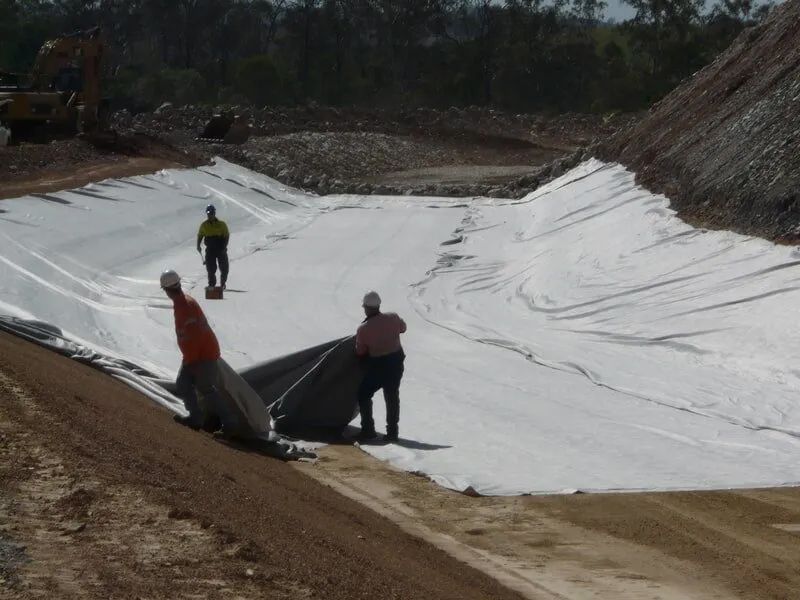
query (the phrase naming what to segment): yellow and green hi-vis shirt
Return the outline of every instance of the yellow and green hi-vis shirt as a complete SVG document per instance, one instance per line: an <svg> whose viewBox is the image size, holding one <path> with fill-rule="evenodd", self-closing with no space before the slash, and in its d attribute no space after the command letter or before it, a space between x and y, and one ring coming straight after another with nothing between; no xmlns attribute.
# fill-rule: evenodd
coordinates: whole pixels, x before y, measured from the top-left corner
<svg viewBox="0 0 800 600"><path fill-rule="evenodd" d="M204 221L201 225L198 232L198 246L200 238L205 238L205 244L207 248L214 250L224 249L227 245L229 237L229 231L225 222L217 219L213 223L209 220Z"/></svg>

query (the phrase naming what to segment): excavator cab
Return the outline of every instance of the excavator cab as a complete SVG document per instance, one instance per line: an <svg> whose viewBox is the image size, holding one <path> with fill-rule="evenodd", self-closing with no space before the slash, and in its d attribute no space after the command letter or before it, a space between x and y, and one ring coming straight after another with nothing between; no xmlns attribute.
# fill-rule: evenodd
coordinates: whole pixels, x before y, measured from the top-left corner
<svg viewBox="0 0 800 600"><path fill-rule="evenodd" d="M98 28L83 32L78 32L45 42L40 49L31 72L26 75L0 74L0 124L10 129L15 136L33 131L41 132L47 127L69 133L97 131L107 126L108 102L101 98L101 70L104 53L104 45Z"/></svg>

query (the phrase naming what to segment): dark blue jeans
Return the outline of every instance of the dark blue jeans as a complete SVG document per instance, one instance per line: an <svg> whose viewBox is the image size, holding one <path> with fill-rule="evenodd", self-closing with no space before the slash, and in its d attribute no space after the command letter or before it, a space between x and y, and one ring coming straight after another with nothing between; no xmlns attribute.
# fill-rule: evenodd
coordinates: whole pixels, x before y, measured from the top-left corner
<svg viewBox="0 0 800 600"><path fill-rule="evenodd" d="M395 353L381 357L367 359L367 369L359 388L358 395L359 408L361 416L361 429L365 432L375 432L372 399L377 390L382 389L386 405L387 435L398 435L400 405L399 390L404 371L404 362L405 356L402 350Z"/></svg>
<svg viewBox="0 0 800 600"><path fill-rule="evenodd" d="M216 287L216 275L217 267L219 267L221 278L221 285L225 287L229 270L229 263L227 250L217 250L206 248L205 262L208 276L209 287Z"/></svg>

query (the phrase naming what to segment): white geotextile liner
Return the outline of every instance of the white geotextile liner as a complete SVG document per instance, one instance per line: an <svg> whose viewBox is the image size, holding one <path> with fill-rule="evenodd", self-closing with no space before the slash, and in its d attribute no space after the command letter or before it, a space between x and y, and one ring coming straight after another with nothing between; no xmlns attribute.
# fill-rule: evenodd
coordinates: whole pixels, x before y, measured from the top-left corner
<svg viewBox="0 0 800 600"><path fill-rule="evenodd" d="M665 199L638 188L624 168L590 161L521 202L414 198L318 198L290 190L270 179L221 161L213 167L101 182L78 190L2 202L0 217L0 312L54 323L74 339L141 366L159 377L172 378L179 364L169 303L157 286L157 276L164 267L177 268L200 301L218 335L226 362L239 369L352 333L362 317L358 301L365 290L374 288L408 321L406 374L401 391L401 443L365 449L403 469L424 473L445 486L497 495L572 490L690 489L791 484L798 482L800 420L796 312L798 270L793 250L729 233L696 231L674 217ZM209 201L232 229L230 289L222 302L203 300L204 269L193 247L197 228ZM376 423L385 414L377 394Z"/></svg>

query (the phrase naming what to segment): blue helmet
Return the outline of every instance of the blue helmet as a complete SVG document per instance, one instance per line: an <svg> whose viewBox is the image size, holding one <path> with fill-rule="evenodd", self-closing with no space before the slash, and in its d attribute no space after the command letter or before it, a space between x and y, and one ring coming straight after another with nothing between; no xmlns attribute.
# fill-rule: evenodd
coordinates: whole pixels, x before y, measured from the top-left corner
<svg viewBox="0 0 800 600"><path fill-rule="evenodd" d="M209 204L206 208L206 214L210 216L211 216L215 215L216 211L216 209L214 205L213 204Z"/></svg>

